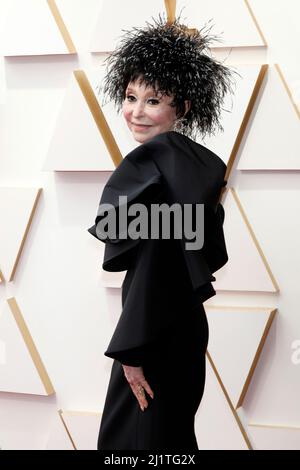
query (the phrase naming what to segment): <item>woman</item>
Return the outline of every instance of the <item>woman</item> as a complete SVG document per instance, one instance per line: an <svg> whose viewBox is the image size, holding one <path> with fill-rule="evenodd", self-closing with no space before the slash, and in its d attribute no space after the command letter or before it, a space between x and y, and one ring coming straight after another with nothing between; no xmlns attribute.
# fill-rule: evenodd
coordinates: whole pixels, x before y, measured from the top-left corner
<svg viewBox="0 0 300 470"><path fill-rule="evenodd" d="M218 156L192 139L192 135L212 133L215 126L223 129L218 120L224 94L230 90L230 70L203 53L212 37L198 31L191 34L178 18L171 24L165 23L160 16L154 25L127 31L120 46L108 58L108 69L102 89L122 110L127 125L136 141L141 144L125 157L109 179L103 191L94 225L87 230L105 244L103 268L108 271L127 271L122 287L122 313L105 355L114 359L103 412L98 440L98 450L198 450L194 427L194 418L202 398L205 382L205 356L208 340L208 325L203 302L216 294L211 282L217 279L212 275L228 261L223 231L224 209L219 200L225 181L226 165ZM116 211L117 217L123 209L119 196L126 196L127 208L141 202L148 210L155 204L178 204L182 210L187 205L203 204L204 210L204 243L201 248L191 249L187 248L188 237L185 232L179 239L173 234L169 237L145 238L123 237L124 233L120 230L117 236L108 236L104 228L104 218ZM124 228L130 232L130 214Z"/></svg>

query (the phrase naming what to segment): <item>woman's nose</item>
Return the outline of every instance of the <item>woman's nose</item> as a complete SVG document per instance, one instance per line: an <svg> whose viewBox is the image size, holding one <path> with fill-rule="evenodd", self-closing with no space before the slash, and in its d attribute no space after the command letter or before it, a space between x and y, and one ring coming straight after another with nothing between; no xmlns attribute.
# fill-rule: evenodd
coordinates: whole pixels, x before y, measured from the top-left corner
<svg viewBox="0 0 300 470"><path fill-rule="evenodd" d="M134 104L133 111L133 117L138 117L143 115L144 113L144 104L141 102L137 102Z"/></svg>

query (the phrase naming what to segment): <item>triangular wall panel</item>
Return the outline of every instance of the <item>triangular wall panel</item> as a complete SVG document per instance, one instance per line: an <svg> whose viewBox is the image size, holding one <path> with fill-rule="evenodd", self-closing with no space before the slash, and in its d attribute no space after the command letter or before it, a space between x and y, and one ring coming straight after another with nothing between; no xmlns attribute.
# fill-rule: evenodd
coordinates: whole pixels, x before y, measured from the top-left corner
<svg viewBox="0 0 300 470"><path fill-rule="evenodd" d="M72 74L56 124L50 144L43 170L68 171L113 171L122 158L128 152L139 145L132 137L122 121L122 116L118 115L111 103L101 107L99 102L102 98L98 96L96 88L101 80L101 72L95 70L87 72L77 71ZM113 162L114 154L116 163Z"/></svg>
<svg viewBox="0 0 300 470"><path fill-rule="evenodd" d="M300 427L298 426L278 425L254 423L249 423L247 430L250 436L253 443L254 450L299 450L300 444Z"/></svg>
<svg viewBox="0 0 300 470"><path fill-rule="evenodd" d="M262 94L255 114L255 118L249 127L247 137L244 143L243 151L237 166L238 170L300 170L299 150L300 144L300 123L298 114L287 90L286 85L277 67L270 67L266 76Z"/></svg>
<svg viewBox="0 0 300 470"><path fill-rule="evenodd" d="M13 280L26 238L30 228L42 189L30 188L0 187L0 216L1 220L0 243L0 266L5 279L11 281Z"/></svg>
<svg viewBox="0 0 300 470"><path fill-rule="evenodd" d="M229 260L222 268L214 273L216 280L214 287L218 290L252 291L261 292L277 292L279 289L265 257L253 232L235 190L231 187L226 193L223 203L225 211L224 229L226 244ZM241 261L241 253L242 255L242 264Z"/></svg>
<svg viewBox="0 0 300 470"><path fill-rule="evenodd" d="M5 392L24 393L38 395L50 395L55 393L52 384L39 354L34 343L20 310L16 302L15 298L10 298L4 304L0 316L0 339L2 343L2 357L0 361L0 391Z"/></svg>
<svg viewBox="0 0 300 470"><path fill-rule="evenodd" d="M222 42L214 42L213 47L222 47L265 46L266 44L261 31L253 14L248 3L242 0L210 0L210 2L203 2L200 9L198 0L177 0L176 5L176 16L179 16L182 9L181 20L191 28L196 28L200 29L213 17L214 23L213 33L221 35L224 30L222 37ZM102 7L99 12L99 16L91 42L90 50L94 52L108 52L114 50L122 34L122 29L126 30L130 29L134 26L139 27L146 27L145 21L149 18L150 22L152 16L158 17L159 12L163 18L167 19L167 13L165 2L157 0L143 3L143 7L141 10L139 0L128 0L124 3L117 0L103 0ZM234 20L239 17L238 23Z"/></svg>
<svg viewBox="0 0 300 470"><path fill-rule="evenodd" d="M190 27L195 27L199 29L207 22L212 19L211 25L213 26L211 33L216 34L221 37L222 42L213 42L212 47L255 47L266 46L266 42L248 1L242 0L211 0L208 2L202 2L200 7L198 0L176 0L176 14L178 15L182 8L182 17L184 21Z"/></svg>
<svg viewBox="0 0 300 470"><path fill-rule="evenodd" d="M206 359L206 380L204 394L195 418L195 429L199 450L249 450L249 444L245 435L240 428L238 416L232 411L208 359Z"/></svg>
<svg viewBox="0 0 300 470"><path fill-rule="evenodd" d="M8 0L6 11L2 10L5 15L5 22L1 37L0 53L5 56L47 55L48 54L63 54L76 53L76 50L57 5L56 0L28 0L24 1L16 0Z"/></svg>
<svg viewBox="0 0 300 470"><path fill-rule="evenodd" d="M234 76L233 94L228 93L225 98L221 113L221 123L224 131L217 132L214 136L207 136L203 140L200 136L197 141L216 153L227 165L230 160L234 160L238 151L248 123L252 118L252 111L257 99L258 94L263 82L263 77L267 71L268 65L248 64L250 65L238 65L233 68L240 76Z"/></svg>
<svg viewBox="0 0 300 470"><path fill-rule="evenodd" d="M122 34L122 29L131 29L132 27L145 26L147 19L151 19L152 16L157 17L159 13L166 16L166 10L163 0L153 0L150 2L143 2L142 8L139 0L128 0L124 1L114 0L103 0L94 32L92 33L92 37L90 47L91 52L109 52L114 50Z"/></svg>
<svg viewBox="0 0 300 470"><path fill-rule="evenodd" d="M250 307L246 308L230 307L226 306L222 307L216 307L207 305L206 309L209 326L211 332L208 346L209 352L216 366L221 379L229 395L232 402L235 407L241 406L249 385L270 327L272 323L276 310L271 308L262 308ZM234 363L234 375L232 368Z"/></svg>
<svg viewBox="0 0 300 470"><path fill-rule="evenodd" d="M75 449L80 450L97 450L97 441L99 430L101 418L101 413L86 412L80 411L67 411L59 410L59 413L66 430L73 445Z"/></svg>

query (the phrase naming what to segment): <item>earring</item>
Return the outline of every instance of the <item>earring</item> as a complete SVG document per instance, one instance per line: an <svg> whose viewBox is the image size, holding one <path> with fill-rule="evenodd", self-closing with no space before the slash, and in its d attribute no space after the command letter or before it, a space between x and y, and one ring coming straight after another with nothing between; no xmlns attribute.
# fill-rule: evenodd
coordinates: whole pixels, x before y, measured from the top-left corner
<svg viewBox="0 0 300 470"><path fill-rule="evenodd" d="M188 120L187 119L182 117L183 118L179 118L174 121L173 130L180 133L183 131L184 127L184 126L183 122Z"/></svg>

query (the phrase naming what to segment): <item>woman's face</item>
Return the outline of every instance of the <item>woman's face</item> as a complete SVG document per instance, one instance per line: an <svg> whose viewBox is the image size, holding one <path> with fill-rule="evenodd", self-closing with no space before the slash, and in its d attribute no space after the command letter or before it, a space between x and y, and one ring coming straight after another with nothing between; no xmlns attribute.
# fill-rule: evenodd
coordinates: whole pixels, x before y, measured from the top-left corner
<svg viewBox="0 0 300 470"><path fill-rule="evenodd" d="M125 120L136 141L143 143L150 139L156 135L173 129L174 122L176 119L176 107L169 106L173 100L173 96L162 95L162 93L156 94L154 88L145 86L145 83L141 84L137 81L128 83L122 109ZM187 101L186 108L187 110Z"/></svg>

